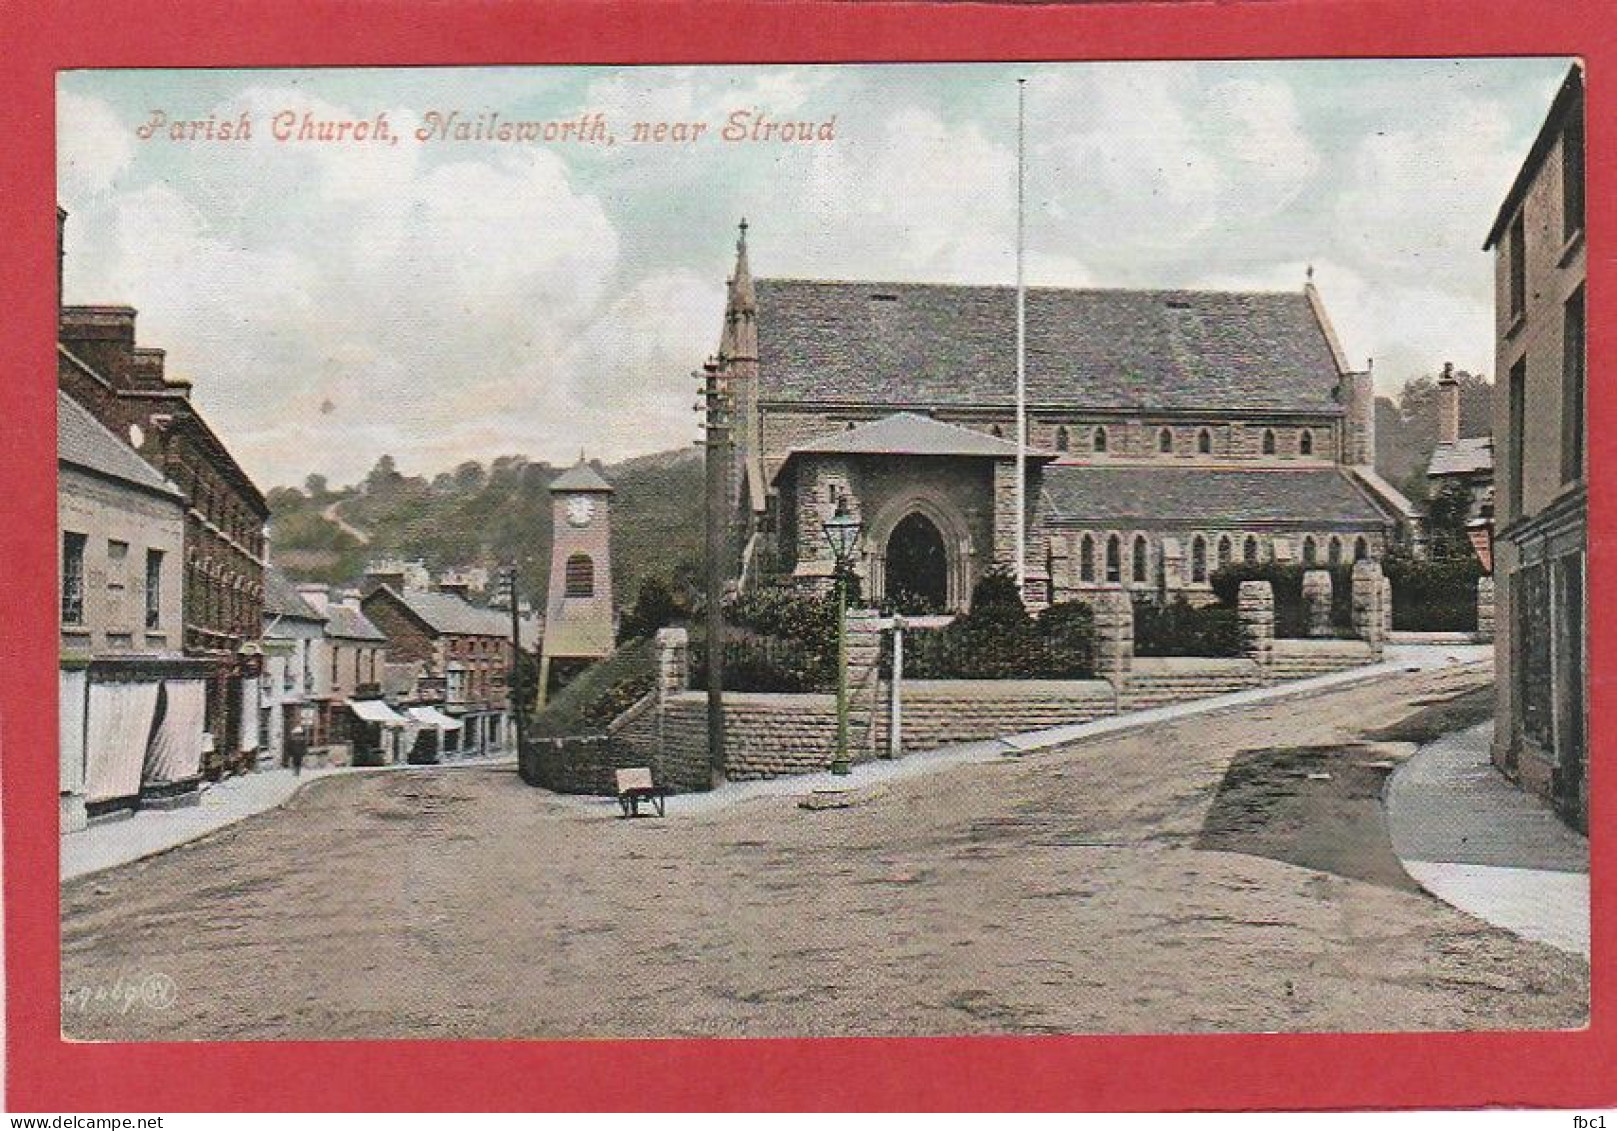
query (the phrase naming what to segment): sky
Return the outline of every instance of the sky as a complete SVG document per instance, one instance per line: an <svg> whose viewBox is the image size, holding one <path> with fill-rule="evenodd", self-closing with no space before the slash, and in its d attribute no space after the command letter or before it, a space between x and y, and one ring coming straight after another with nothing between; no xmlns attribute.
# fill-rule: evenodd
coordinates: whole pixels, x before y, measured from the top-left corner
<svg viewBox="0 0 1617 1131"><path fill-rule="evenodd" d="M1371 358L1383 393L1442 365L1492 372L1492 261L1480 245L1569 65L1556 59L872 66L72 71L58 77L58 198L68 212L65 300L136 306L141 344L167 349L169 373L194 381L194 401L261 487L298 484L311 472L354 483L385 453L410 475L508 454L568 463L582 450L608 461L680 446L698 437L694 371L717 347L738 219L747 218L751 267L758 277L1001 283L1015 279L1017 77L1026 78L1026 265L1030 285L1300 290L1308 266L1352 362ZM557 123L599 113L613 141L417 141L433 113ZM327 121L388 119L390 141L277 142L271 128L281 112ZM830 124L827 141L725 140L720 132L737 110L772 121ZM238 121L245 112L253 125L247 141L171 140L173 121ZM696 141L635 142L636 122L708 123ZM167 124L140 136L159 109Z"/></svg>

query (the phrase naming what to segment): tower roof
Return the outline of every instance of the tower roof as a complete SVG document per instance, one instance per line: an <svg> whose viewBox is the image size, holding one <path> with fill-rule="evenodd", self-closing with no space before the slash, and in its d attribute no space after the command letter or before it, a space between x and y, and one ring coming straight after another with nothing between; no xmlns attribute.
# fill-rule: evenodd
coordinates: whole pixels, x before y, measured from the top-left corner
<svg viewBox="0 0 1617 1131"><path fill-rule="evenodd" d="M579 462L552 481L548 488L553 492L588 492L611 493L615 489L581 457Z"/></svg>

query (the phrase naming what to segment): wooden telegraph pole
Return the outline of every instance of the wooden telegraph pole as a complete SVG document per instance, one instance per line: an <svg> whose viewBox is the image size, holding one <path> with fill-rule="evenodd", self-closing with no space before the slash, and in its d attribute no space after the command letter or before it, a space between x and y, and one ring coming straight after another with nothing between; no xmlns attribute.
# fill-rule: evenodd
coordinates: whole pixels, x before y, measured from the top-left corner
<svg viewBox="0 0 1617 1131"><path fill-rule="evenodd" d="M522 649L518 592L519 574L517 562L513 560L507 573L508 597L510 605L512 648L508 687L508 692L515 734L519 767L525 767L525 707L519 681Z"/></svg>
<svg viewBox="0 0 1617 1131"><path fill-rule="evenodd" d="M727 545L730 504L729 495L731 428L726 394L717 361L710 359L703 367L702 381L705 415L706 550L705 563L707 721L710 779L714 788L725 782L725 728L722 699L724 627L723 603L728 565Z"/></svg>

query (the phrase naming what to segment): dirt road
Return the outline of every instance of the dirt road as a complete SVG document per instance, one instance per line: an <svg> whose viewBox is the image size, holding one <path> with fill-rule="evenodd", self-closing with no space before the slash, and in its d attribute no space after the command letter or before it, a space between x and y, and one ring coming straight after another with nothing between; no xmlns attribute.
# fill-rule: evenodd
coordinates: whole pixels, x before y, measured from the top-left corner
<svg viewBox="0 0 1617 1131"><path fill-rule="evenodd" d="M1384 741L1441 713L1459 714L1485 674L1429 673L1115 736L1040 755L948 769L854 794L848 807L805 811L791 797L761 799L710 812L631 822L524 787L511 772L426 770L330 779L308 788L289 805L174 853L64 886L64 1029L87 1039L773 1035L1465 1029L1581 1026L1587 1017L1588 967L1582 961L1499 932L1417 891L1390 855L1377 797L1390 761L1411 749Z"/></svg>

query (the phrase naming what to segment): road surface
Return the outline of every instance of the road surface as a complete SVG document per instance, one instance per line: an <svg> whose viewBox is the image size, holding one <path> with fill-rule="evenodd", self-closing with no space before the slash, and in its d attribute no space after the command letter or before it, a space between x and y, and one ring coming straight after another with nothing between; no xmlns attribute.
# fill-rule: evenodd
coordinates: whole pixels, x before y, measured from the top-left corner
<svg viewBox="0 0 1617 1131"><path fill-rule="evenodd" d="M1391 854L1379 797L1387 771L1432 729L1467 724L1486 708L1485 673L1431 672L1114 735L1038 755L949 768L850 794L845 807L803 809L795 797L765 797L707 811L634 822L526 787L510 771L437 769L335 778L312 784L287 805L166 855L63 885L64 1031L86 1039L243 1039L864 1035L1457 1029L1579 1027L1587 1020L1588 964L1486 925L1418 891Z"/></svg>

